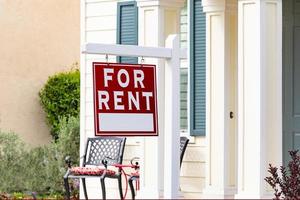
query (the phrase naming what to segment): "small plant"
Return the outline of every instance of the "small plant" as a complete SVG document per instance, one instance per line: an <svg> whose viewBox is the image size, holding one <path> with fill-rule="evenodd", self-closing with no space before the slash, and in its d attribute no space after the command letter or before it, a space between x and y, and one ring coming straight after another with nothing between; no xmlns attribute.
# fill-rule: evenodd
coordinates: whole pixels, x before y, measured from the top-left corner
<svg viewBox="0 0 300 200"><path fill-rule="evenodd" d="M298 154L298 150L296 151L289 151L292 160L289 162L287 168L283 166L280 167L281 178L278 173L278 168L273 166L270 163L269 166L268 172L272 175L270 176L265 178L265 181L271 186L274 191L275 198L273 199L300 199L300 157Z"/></svg>
<svg viewBox="0 0 300 200"><path fill-rule="evenodd" d="M47 121L51 129L51 133L54 139L58 139L59 122L60 118L65 117L69 117L73 116L76 117L79 115L80 101L80 73L78 69L78 64L76 63L71 71L67 72L59 73L53 76L49 77L47 82L43 88L39 91L40 101L42 106L46 114Z"/></svg>
<svg viewBox="0 0 300 200"><path fill-rule="evenodd" d="M24 199L25 198L25 194L24 194L20 192L14 192L13 195L13 199Z"/></svg>

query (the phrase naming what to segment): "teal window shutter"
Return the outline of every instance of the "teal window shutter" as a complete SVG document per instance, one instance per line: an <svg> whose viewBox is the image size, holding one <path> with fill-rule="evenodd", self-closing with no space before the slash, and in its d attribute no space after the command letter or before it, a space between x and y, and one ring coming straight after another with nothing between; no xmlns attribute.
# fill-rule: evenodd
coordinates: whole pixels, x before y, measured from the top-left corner
<svg viewBox="0 0 300 200"><path fill-rule="evenodd" d="M206 102L205 97L206 99L206 30L206 18L202 5L202 0L191 0L190 11L190 74L190 131L191 131L190 135L197 136L201 136L205 135Z"/></svg>
<svg viewBox="0 0 300 200"><path fill-rule="evenodd" d="M118 2L117 7L117 44L136 45L138 45L138 9L135 1L131 1L127 2ZM133 64L138 63L138 58L134 57L119 57L121 56L117 57L117 62L124 63L129 63Z"/></svg>

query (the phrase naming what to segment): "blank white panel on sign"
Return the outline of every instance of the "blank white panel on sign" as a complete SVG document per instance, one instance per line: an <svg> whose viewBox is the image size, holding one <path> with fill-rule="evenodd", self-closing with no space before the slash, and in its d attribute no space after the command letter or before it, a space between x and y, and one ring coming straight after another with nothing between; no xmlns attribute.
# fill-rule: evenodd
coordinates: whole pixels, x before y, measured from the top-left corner
<svg viewBox="0 0 300 200"><path fill-rule="evenodd" d="M152 113L137 114L127 113L99 113L99 127L100 131L133 131L150 132L154 131L153 122L154 118Z"/></svg>

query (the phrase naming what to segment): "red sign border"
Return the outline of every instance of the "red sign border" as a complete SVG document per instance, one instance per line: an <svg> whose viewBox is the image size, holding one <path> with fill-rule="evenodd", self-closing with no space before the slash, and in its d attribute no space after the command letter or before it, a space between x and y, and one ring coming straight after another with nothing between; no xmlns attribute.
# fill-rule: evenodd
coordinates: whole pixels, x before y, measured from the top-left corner
<svg viewBox="0 0 300 200"><path fill-rule="evenodd" d="M156 65L150 64L135 64L119 63L99 62L94 62L92 63L93 69L93 96L94 116L94 130L95 136L158 136L158 112L157 105L158 107L157 100L157 90L156 69ZM154 120L153 119L154 127L154 131L121 131L117 132L113 131L101 131L101 134L99 131L98 117L96 116L98 115L96 105L96 90L95 85L96 87L95 79L96 81L95 73L95 69L96 65L105 65L107 66L112 65L116 65L124 67L153 67L154 71L154 77L155 81L154 86L155 106L155 112L153 116Z"/></svg>

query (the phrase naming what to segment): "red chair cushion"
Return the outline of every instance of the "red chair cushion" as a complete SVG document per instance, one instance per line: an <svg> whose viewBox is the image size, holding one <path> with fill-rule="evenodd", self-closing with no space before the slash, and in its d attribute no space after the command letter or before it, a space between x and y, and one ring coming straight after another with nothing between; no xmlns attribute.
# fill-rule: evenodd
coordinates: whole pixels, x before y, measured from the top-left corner
<svg viewBox="0 0 300 200"><path fill-rule="evenodd" d="M96 167L72 167L70 170L71 174L76 175L89 175L93 176L93 175L97 176L101 176L104 173L105 169ZM106 172L107 175L115 175L116 173L115 171L107 169Z"/></svg>
<svg viewBox="0 0 300 200"><path fill-rule="evenodd" d="M132 175L131 176L139 177L139 172L134 172L130 174Z"/></svg>

